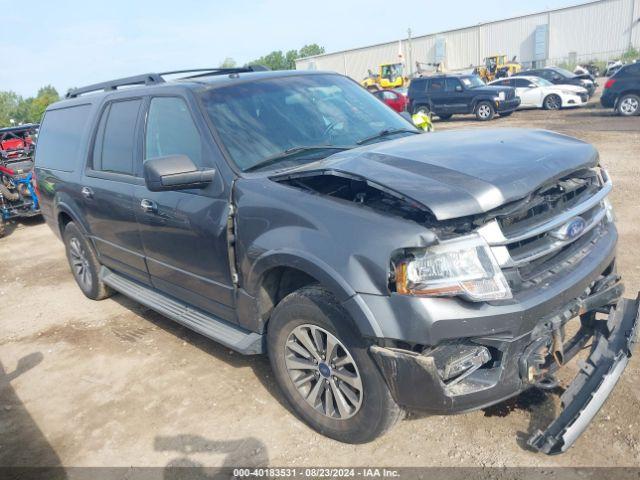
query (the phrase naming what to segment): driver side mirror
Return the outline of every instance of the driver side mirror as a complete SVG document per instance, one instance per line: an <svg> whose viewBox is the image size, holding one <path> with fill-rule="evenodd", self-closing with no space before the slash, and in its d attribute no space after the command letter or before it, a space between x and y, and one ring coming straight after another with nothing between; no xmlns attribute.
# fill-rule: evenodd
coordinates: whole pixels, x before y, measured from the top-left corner
<svg viewBox="0 0 640 480"><path fill-rule="evenodd" d="M158 157L150 159L144 162L143 167L145 183L147 188L152 192L163 191L203 188L212 182L216 173L215 169L198 169L191 159L185 155L169 155L171 156Z"/></svg>

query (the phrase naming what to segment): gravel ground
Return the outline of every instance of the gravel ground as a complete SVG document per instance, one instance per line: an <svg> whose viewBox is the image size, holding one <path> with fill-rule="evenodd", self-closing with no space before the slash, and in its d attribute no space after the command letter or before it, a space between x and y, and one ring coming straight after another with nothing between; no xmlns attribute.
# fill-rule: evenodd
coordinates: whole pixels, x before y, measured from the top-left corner
<svg viewBox="0 0 640 480"><path fill-rule="evenodd" d="M69 272L61 243L40 220L30 220L8 227L8 235L0 241L0 297L2 301L0 348L0 465L131 466L203 465L208 466L372 466L640 466L639 394L640 362L634 357L609 400L583 436L568 453L551 458L525 450L523 438L545 425L559 412L558 394L532 391L490 408L458 416L442 417L411 413L387 435L367 445L343 445L315 433L292 415L274 383L266 357L242 357L119 295L101 302L90 301L81 294ZM598 107L596 98L586 109L559 112L525 111L481 125L465 115L446 122L435 121L437 130L456 128L523 127L548 128L595 143L614 180L613 203L617 212L620 232L619 269L627 283L627 295L632 296L640 289L640 258L634 248L640 244L640 223L637 219L640 148L640 117L624 119ZM562 380L569 381L576 368L571 364Z"/></svg>

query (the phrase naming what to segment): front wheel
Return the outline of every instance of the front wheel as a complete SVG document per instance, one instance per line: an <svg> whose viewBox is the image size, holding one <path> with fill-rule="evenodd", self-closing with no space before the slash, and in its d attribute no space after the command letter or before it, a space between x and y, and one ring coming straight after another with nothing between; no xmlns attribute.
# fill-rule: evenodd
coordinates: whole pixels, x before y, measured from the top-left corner
<svg viewBox="0 0 640 480"><path fill-rule="evenodd" d="M348 443L366 443L381 435L395 424L402 417L402 411L394 401L385 382L368 352L368 345L352 326L346 312L329 292L317 286L303 288L288 295L275 307L268 326L267 345L270 362L276 379L285 397L296 413L316 431L331 438Z"/></svg>
<svg viewBox="0 0 640 480"><path fill-rule="evenodd" d="M546 96L543 102L543 108L546 110L559 110L562 106L562 101L561 99L558 95L554 94L553 94Z"/></svg>
<svg viewBox="0 0 640 480"><path fill-rule="evenodd" d="M417 114L417 113L421 113L425 115L430 116L431 115L431 111L429 107L424 105L417 108L414 113Z"/></svg>
<svg viewBox="0 0 640 480"><path fill-rule="evenodd" d="M488 101L482 101L477 105L475 114L477 119L481 121L487 121L492 119L495 114L495 110L492 103Z"/></svg>
<svg viewBox="0 0 640 480"><path fill-rule="evenodd" d="M623 116L629 116L640 115L640 96L633 94L626 94L620 98L616 109L618 113Z"/></svg>

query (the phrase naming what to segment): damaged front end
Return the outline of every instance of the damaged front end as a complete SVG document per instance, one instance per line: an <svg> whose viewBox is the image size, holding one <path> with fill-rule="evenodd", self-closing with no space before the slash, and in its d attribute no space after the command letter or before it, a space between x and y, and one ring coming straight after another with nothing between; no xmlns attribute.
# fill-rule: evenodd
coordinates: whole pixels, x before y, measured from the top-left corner
<svg viewBox="0 0 640 480"><path fill-rule="evenodd" d="M460 413L489 406L533 387L548 389L558 385L553 374L576 355L591 339L592 343L589 357L580 364L580 372L562 396L563 411L544 432L538 432L528 441L531 447L548 455L566 451L584 430L607 398L628 362L635 341L640 305L640 300L622 299L623 285L614 273L596 280L586 295L575 300L553 315L543 319L529 334L516 339L476 338L447 341L435 347L374 345L369 350L385 378L396 401L405 407L440 414ZM565 338L565 330L570 320L579 317L580 326L570 339ZM598 319L604 313L608 314L607 319Z"/></svg>

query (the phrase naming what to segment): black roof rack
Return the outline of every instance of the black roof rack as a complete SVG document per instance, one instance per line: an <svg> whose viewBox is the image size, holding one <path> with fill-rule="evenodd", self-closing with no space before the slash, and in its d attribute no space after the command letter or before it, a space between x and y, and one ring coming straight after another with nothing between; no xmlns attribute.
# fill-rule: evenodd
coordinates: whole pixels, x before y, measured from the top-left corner
<svg viewBox="0 0 640 480"><path fill-rule="evenodd" d="M188 79L193 79L206 76L243 73L244 72L265 71L270 69L261 65L250 65L252 66L228 68L205 68L181 70L171 71L159 73L148 73L94 84L79 88L70 89L66 94L66 98L74 98L83 94L102 90L107 91L115 90L119 87L141 85L151 85L165 83L163 76L186 74L193 74L181 78Z"/></svg>

